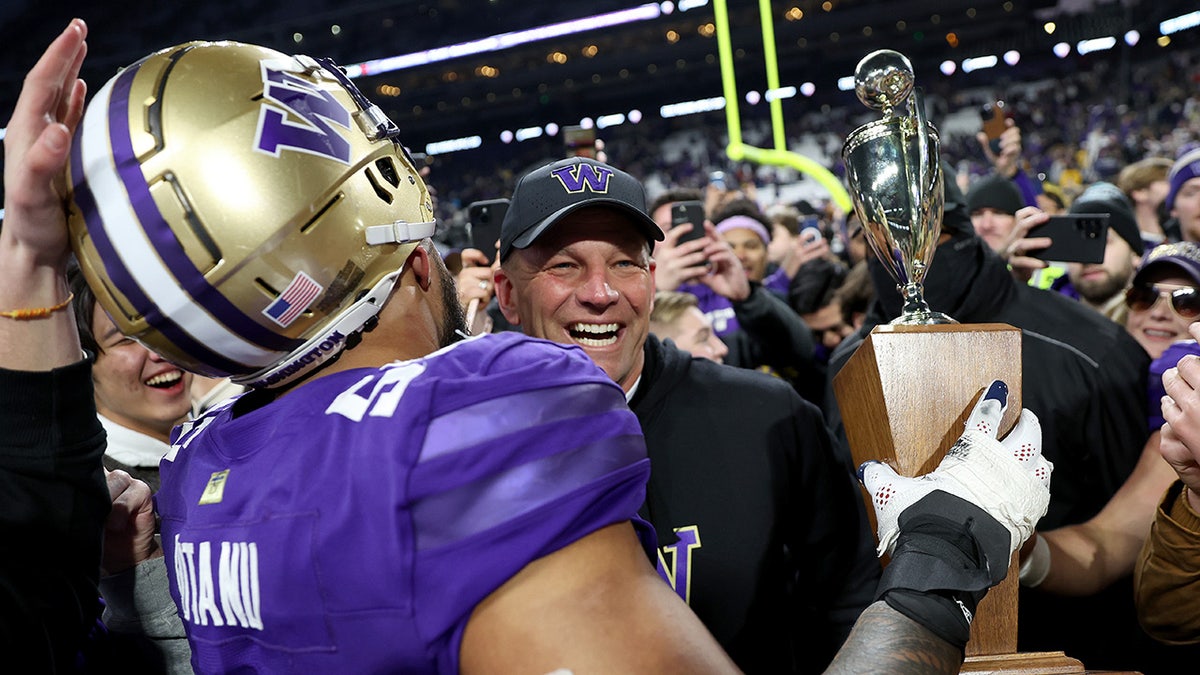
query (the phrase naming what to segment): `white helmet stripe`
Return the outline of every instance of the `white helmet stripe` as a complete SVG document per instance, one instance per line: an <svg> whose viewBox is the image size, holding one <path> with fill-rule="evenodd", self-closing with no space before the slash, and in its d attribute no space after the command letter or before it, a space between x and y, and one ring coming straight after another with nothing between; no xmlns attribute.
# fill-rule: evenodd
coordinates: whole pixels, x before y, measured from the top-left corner
<svg viewBox="0 0 1200 675"><path fill-rule="evenodd" d="M146 238L142 226L138 223L134 207L113 163L112 154L109 150L109 105L92 106L92 114L84 116L81 137L82 169L109 238L118 256L142 291L169 319L202 344L218 349L222 355L235 361L254 366L264 366L275 361L280 353L256 346L226 328L185 293ZM112 78L97 95L96 100L107 102L117 78Z"/></svg>

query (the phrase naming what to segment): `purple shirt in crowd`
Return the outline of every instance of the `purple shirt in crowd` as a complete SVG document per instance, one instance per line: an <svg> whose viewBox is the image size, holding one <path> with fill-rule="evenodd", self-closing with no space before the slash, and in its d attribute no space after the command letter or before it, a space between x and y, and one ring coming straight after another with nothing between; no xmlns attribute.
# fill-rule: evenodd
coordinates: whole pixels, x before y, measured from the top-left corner
<svg viewBox="0 0 1200 675"><path fill-rule="evenodd" d="M714 291L706 284L681 284L677 291L693 294L697 299L698 309L713 322L713 331L719 338L740 330L740 324L736 316L732 301ZM783 269L778 269L764 278L762 286L787 298L790 281Z"/></svg>
<svg viewBox="0 0 1200 675"><path fill-rule="evenodd" d="M650 470L639 425L620 390L581 350L504 333L464 341L422 359L336 373L311 381L262 408L234 416L228 403L181 427L161 468L164 487L157 497L172 594L184 618L197 672L224 672L243 667L266 672L366 672L457 673L462 633L473 607L529 563L609 524L635 519Z"/></svg>

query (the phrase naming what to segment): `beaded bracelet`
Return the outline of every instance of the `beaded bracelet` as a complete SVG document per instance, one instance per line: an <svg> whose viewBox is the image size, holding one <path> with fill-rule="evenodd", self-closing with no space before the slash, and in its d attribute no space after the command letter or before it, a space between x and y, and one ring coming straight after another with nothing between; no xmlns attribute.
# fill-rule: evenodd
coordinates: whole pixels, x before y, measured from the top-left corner
<svg viewBox="0 0 1200 675"><path fill-rule="evenodd" d="M50 307L36 308L27 308L4 311L0 311L0 317L10 318L16 320L28 320L44 318L50 315L54 312L65 308L70 305L74 297L74 293L70 293L64 301Z"/></svg>

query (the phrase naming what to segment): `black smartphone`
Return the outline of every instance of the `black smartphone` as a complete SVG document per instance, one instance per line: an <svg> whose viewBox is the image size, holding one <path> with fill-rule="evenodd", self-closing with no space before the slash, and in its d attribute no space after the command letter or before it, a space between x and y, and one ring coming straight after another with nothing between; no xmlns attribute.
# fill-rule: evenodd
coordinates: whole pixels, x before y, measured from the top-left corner
<svg viewBox="0 0 1200 675"><path fill-rule="evenodd" d="M704 224L705 220L705 214L703 202L696 200L673 203L670 211L672 228L687 223L693 224L692 230L683 234L676 244L680 244L702 238L705 234Z"/></svg>
<svg viewBox="0 0 1200 675"><path fill-rule="evenodd" d="M509 205L509 199L494 199L474 202L468 205L468 218L470 225L472 247L482 251L487 257L489 266L494 262L497 252L496 244L500 236L500 229Z"/></svg>
<svg viewBox="0 0 1200 675"><path fill-rule="evenodd" d="M1064 262L1097 263L1103 262L1109 225L1109 214L1067 214L1050 217L1047 222L1031 229L1028 234L1028 238L1041 237L1048 237L1052 239L1051 245L1043 249L1031 251L1026 255L1047 261Z"/></svg>

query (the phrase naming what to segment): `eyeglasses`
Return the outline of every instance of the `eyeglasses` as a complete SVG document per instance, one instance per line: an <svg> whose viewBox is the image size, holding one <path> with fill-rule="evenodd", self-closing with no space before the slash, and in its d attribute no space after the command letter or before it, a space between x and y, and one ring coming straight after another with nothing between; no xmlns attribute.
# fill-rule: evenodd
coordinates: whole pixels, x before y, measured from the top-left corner
<svg viewBox="0 0 1200 675"><path fill-rule="evenodd" d="M1169 288L1156 285L1134 285L1127 290L1125 296L1125 302L1129 309L1135 311L1145 311L1151 309L1163 296L1167 297L1171 308L1180 318L1190 321L1200 317L1200 292L1194 287L1186 287Z"/></svg>

